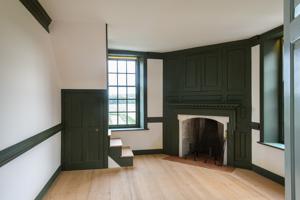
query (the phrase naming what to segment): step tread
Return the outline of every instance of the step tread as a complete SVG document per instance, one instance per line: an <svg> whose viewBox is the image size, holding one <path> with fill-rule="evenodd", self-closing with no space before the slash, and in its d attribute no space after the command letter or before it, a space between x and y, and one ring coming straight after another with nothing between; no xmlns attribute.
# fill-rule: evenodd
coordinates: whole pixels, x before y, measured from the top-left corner
<svg viewBox="0 0 300 200"><path fill-rule="evenodd" d="M111 129L108 129L108 135L110 138L111 134Z"/></svg>
<svg viewBox="0 0 300 200"><path fill-rule="evenodd" d="M134 155L130 147L126 146L123 146L122 149L122 156L120 157L134 157Z"/></svg>
<svg viewBox="0 0 300 200"><path fill-rule="evenodd" d="M119 138L111 138L110 141L110 147L121 147L122 145L122 140Z"/></svg>

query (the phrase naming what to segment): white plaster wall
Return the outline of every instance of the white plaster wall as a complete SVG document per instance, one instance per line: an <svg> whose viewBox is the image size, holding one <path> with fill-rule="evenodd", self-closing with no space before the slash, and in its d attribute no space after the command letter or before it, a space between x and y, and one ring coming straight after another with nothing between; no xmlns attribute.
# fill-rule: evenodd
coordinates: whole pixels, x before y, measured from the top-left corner
<svg viewBox="0 0 300 200"><path fill-rule="evenodd" d="M147 59L147 75L148 85L147 83L148 88L147 89L148 117L163 117L163 60L159 59ZM148 130L132 131L116 131L112 132L112 137L117 138L121 138L124 144L130 146L134 150L160 149L164 148L163 147L163 123L148 123Z"/></svg>
<svg viewBox="0 0 300 200"><path fill-rule="evenodd" d="M284 151L279 149L274 148L264 145L257 143L259 141L260 135L260 131L256 130L252 130L252 163L267 170L279 175L283 177L285 176L285 171L284 162L285 164L284 157Z"/></svg>
<svg viewBox="0 0 300 200"><path fill-rule="evenodd" d="M147 94L148 98L148 117L162 117L163 115L163 60L159 59L147 59L147 63L148 67L147 66L148 82Z"/></svg>
<svg viewBox="0 0 300 200"><path fill-rule="evenodd" d="M49 128L61 122L60 115L60 94L59 77L56 68L51 42L49 35L26 9L19 0L1 0L0 13L0 92L1 96L0 101L0 151L23 140ZM60 164L60 134L57 134L44 142L5 165L0 168L0 199L19 200L31 200L35 198Z"/></svg>
<svg viewBox="0 0 300 200"><path fill-rule="evenodd" d="M106 89L106 34L105 23L102 21L91 21L87 22L83 21L53 21L50 30L58 67L60 71L62 82L62 89Z"/></svg>
<svg viewBox="0 0 300 200"><path fill-rule="evenodd" d="M255 45L257 46L252 47L251 52L252 56L251 54L252 60L251 58L252 65L252 69L251 67L252 75L251 73L252 79L252 88L251 86L252 92L252 122L260 122L260 45Z"/></svg>
<svg viewBox="0 0 300 200"><path fill-rule="evenodd" d="M141 150L158 149L162 149L163 144L162 143L162 136L163 124L161 123L148 123L148 126L149 130L133 131L118 131L112 132L112 137L115 138L121 138L123 143L123 145L132 147L131 148L131 149L136 150Z"/></svg>
<svg viewBox="0 0 300 200"><path fill-rule="evenodd" d="M39 193L50 178L54 173L60 164L60 156L61 150L60 145L61 139L60 133L59 133L41 143L17 158L5 165L0 168L0 199L5 200L33 200Z"/></svg>
<svg viewBox="0 0 300 200"><path fill-rule="evenodd" d="M252 130L252 163L267 170L284 177L284 151L257 143L260 138L260 131L256 130ZM253 47L252 48L252 87L252 122L260 122L260 84L259 80L260 60L259 56L260 54L260 46L258 45Z"/></svg>

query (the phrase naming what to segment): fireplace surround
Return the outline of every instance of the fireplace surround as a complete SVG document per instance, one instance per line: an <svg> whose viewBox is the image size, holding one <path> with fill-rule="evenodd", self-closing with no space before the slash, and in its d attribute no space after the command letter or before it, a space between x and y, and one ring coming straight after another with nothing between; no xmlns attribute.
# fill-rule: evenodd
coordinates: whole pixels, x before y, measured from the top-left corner
<svg viewBox="0 0 300 200"><path fill-rule="evenodd" d="M168 154L182 156L179 143L180 143L180 123L179 118L182 120L189 118L193 118L197 116L216 119L221 120L224 124L224 130L226 130L226 154L223 158L228 166L235 166L235 144L236 118L237 113L240 109L239 104L207 104L185 103L172 103L167 106L168 114L165 119L168 126L164 126L164 140L163 138L164 145L164 149Z"/></svg>
<svg viewBox="0 0 300 200"><path fill-rule="evenodd" d="M183 157L187 155L188 151L187 153L188 149L184 147L186 147L185 139L189 137L191 133L190 132L187 128L185 122L186 122L191 119L208 119L213 120L223 125L223 133L225 141L224 146L223 165L227 165L227 128L229 121L229 116L217 116L197 115L192 115L180 114L178 115L179 125L179 157Z"/></svg>

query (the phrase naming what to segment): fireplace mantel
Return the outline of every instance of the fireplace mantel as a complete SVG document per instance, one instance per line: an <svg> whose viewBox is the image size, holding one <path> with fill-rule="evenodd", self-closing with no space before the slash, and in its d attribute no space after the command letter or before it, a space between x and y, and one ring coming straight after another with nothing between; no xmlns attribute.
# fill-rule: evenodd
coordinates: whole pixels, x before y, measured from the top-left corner
<svg viewBox="0 0 300 200"><path fill-rule="evenodd" d="M226 110L234 110L240 107L240 105L238 104L222 104L208 103L204 104L192 103L171 103L167 105L177 107L183 108L187 107L192 108L205 108L209 109Z"/></svg>
<svg viewBox="0 0 300 200"><path fill-rule="evenodd" d="M182 103L178 102L174 102L168 104L166 109L168 109L168 115L165 117L166 123L170 125L164 127L164 145L165 151L169 154L178 156L180 151L179 146L179 124L178 115L203 116L228 117L229 121L227 124L227 165L232 166L234 165L234 157L235 133L237 126L236 122L236 118L237 114L242 112L243 107L239 104L233 104L211 103L202 103L188 102Z"/></svg>

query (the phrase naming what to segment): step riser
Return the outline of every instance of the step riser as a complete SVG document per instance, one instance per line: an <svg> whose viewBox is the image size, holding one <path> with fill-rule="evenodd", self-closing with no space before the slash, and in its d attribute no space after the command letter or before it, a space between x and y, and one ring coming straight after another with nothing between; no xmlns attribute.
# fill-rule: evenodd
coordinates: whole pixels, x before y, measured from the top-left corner
<svg viewBox="0 0 300 200"><path fill-rule="evenodd" d="M133 165L133 156L127 157L122 157L122 148L124 147L120 146L111 146L109 149L109 156L117 163L122 167L134 166ZM127 155L129 154L124 154Z"/></svg>

